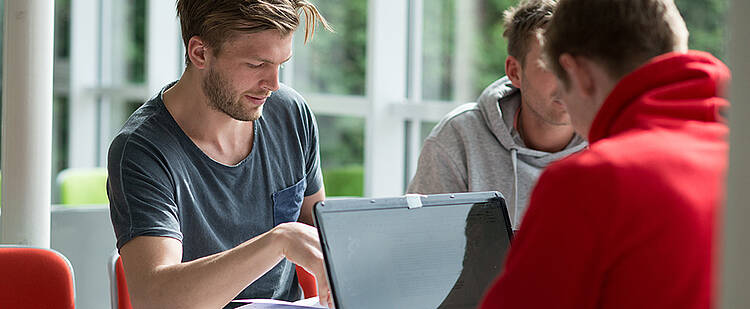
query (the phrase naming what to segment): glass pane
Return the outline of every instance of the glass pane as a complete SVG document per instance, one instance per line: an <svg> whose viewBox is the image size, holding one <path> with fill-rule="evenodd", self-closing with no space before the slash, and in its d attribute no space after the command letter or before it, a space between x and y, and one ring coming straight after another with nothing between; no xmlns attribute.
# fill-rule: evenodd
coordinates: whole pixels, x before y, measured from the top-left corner
<svg viewBox="0 0 750 309"><path fill-rule="evenodd" d="M504 63L507 56L507 44L503 36L503 11L519 1L513 0L433 0L424 2L423 73L423 99L428 100L473 101L486 86L504 75ZM710 52L719 58L724 59L726 45L725 19L727 8L727 0L675 0L690 31L690 48ZM474 29L467 33L465 29Z"/></svg>
<svg viewBox="0 0 750 309"><path fill-rule="evenodd" d="M127 63L127 81L131 83L145 83L146 57L146 37L147 25L146 21L147 13L147 0L135 0L126 2L131 4L127 6L127 14L126 47L127 51L126 55Z"/></svg>
<svg viewBox="0 0 750 309"><path fill-rule="evenodd" d="M420 127L420 141L424 141L429 135L432 131L434 127L438 124L438 122L424 121L422 121Z"/></svg>
<svg viewBox="0 0 750 309"><path fill-rule="evenodd" d="M70 8L71 8L70 4L71 0L57 0L55 3L55 15L54 34L55 40L54 44L55 60L65 59L65 60L69 59L70 51Z"/></svg>
<svg viewBox="0 0 750 309"><path fill-rule="evenodd" d="M326 192L327 196L363 196L364 191L364 133L365 123L364 119L355 117L327 116L316 116L319 129L321 164Z"/></svg>
<svg viewBox="0 0 750 309"><path fill-rule="evenodd" d="M52 187L53 197L57 195L57 188L55 180L58 173L68 167L68 160L69 96L68 97L70 71L69 67L70 59L70 16L71 0L57 0L55 4L54 40L54 71L53 84L54 92L53 105L52 150Z"/></svg>
<svg viewBox="0 0 750 309"><path fill-rule="evenodd" d="M69 127L68 108L69 97L66 95L60 95L53 98L53 121L52 144L52 176L53 178L62 170L68 167L68 136L67 132Z"/></svg>
<svg viewBox="0 0 750 309"><path fill-rule="evenodd" d="M503 11L518 2L511 0L484 0L479 2L478 19L478 39L475 43L477 52L474 61L476 68L477 77L472 84L476 97L490 84L504 75L505 61L507 57L507 43L502 34L504 30L503 23Z"/></svg>
<svg viewBox="0 0 750 309"><path fill-rule="evenodd" d="M136 109L142 105L146 101L137 101L134 100L130 101L118 101L111 105L109 123L109 131L112 138L118 133L128 118Z"/></svg>
<svg viewBox="0 0 750 309"><path fill-rule="evenodd" d="M304 20L295 34L294 49L293 87L303 93L309 92L335 94L356 95L365 95L365 82L367 26L367 0L332 0L330 1L316 1L316 5L325 18L332 24L336 32L332 33L326 31L321 27L317 27L316 33L313 39L304 45Z"/></svg>
<svg viewBox="0 0 750 309"><path fill-rule="evenodd" d="M453 54L455 42L454 38L455 18L455 0L430 0L423 3L424 8L423 45L423 67L422 82L423 92L422 97L426 100L453 100Z"/></svg>
<svg viewBox="0 0 750 309"><path fill-rule="evenodd" d="M690 33L689 41L689 45L691 49L701 50L709 52L718 58L724 59L726 48L726 27L725 23L727 11L727 0L675 0L675 3L678 7L685 21Z"/></svg>

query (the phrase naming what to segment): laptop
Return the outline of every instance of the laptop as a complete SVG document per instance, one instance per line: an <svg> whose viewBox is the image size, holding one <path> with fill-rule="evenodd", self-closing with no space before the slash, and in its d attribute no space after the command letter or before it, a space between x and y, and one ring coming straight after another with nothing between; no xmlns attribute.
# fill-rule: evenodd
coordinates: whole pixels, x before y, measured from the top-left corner
<svg viewBox="0 0 750 309"><path fill-rule="evenodd" d="M469 193L426 195L411 195L389 198L368 198L332 199L317 203L314 209L314 217L322 245L328 278L337 309L398 308L476 308L486 290L500 272L512 238L512 231L504 197L498 192L475 192Z"/></svg>

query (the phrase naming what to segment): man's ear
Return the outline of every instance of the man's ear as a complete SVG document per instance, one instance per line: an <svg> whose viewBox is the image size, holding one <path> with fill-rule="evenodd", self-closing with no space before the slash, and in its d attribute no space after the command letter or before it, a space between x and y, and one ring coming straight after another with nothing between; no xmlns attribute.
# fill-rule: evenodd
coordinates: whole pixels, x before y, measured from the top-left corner
<svg viewBox="0 0 750 309"><path fill-rule="evenodd" d="M521 88L521 84L522 68L521 64L519 60L513 56L507 56L505 63L505 72L514 87Z"/></svg>
<svg viewBox="0 0 750 309"><path fill-rule="evenodd" d="M559 56L559 63L565 71L568 78L569 87L575 87L579 88L580 92L585 95L594 95L594 77L588 62L583 59L574 56L567 53L564 53Z"/></svg>
<svg viewBox="0 0 750 309"><path fill-rule="evenodd" d="M193 65L197 68L202 69L206 67L206 60L208 56L208 47L205 43L199 36L194 36L189 39L187 50L188 50L188 57Z"/></svg>

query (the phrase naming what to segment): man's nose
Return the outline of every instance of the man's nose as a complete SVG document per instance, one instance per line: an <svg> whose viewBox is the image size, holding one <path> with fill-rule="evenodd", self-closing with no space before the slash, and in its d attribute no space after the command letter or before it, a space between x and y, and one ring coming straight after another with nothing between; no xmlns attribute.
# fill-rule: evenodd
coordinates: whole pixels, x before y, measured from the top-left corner
<svg viewBox="0 0 750 309"><path fill-rule="evenodd" d="M279 67L277 66L275 67L270 69L268 74L266 74L266 75L262 81L262 88L266 90L271 92L276 91L280 88L279 79Z"/></svg>

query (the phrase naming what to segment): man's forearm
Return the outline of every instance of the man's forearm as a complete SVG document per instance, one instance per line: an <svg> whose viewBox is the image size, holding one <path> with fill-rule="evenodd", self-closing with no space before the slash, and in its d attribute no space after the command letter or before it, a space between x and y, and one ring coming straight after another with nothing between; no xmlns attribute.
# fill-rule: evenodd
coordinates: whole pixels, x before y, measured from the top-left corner
<svg viewBox="0 0 750 309"><path fill-rule="evenodd" d="M248 285L260 277L277 264L283 257L283 244L278 232L274 229L232 249L188 262L170 265L156 266L148 273L140 275L135 273L132 284L128 283L131 293L131 300L135 308L220 308L229 302ZM129 271L127 280L131 280Z"/></svg>

